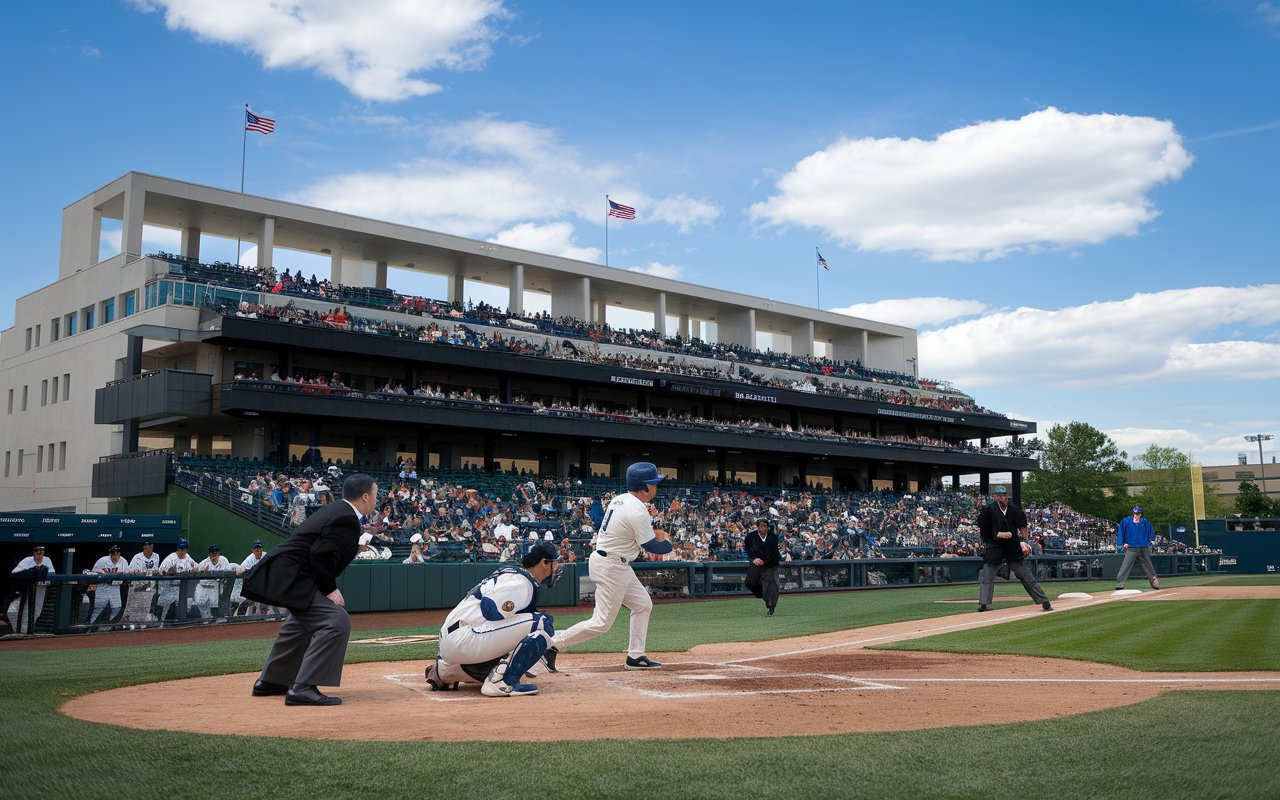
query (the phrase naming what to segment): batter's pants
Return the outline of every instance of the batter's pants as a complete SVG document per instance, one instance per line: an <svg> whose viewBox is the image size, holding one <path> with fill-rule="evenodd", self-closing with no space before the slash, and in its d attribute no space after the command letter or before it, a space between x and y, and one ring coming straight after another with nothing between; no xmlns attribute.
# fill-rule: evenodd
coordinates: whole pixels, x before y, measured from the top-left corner
<svg viewBox="0 0 1280 800"><path fill-rule="evenodd" d="M629 657L636 658L645 655L648 623L653 604L648 593L629 564L617 556L601 556L597 550L589 558L590 577L595 584L595 608L593 616L555 635L552 645L562 650L576 643L593 638L606 632L611 628L621 606L626 606L630 611L630 633L628 649Z"/></svg>
<svg viewBox="0 0 1280 800"><path fill-rule="evenodd" d="M1158 588L1158 579L1151 560L1149 547L1138 547L1130 546L1125 552L1124 558L1116 580L1116 589L1123 589L1136 560L1140 564L1146 577L1153 588Z"/></svg>

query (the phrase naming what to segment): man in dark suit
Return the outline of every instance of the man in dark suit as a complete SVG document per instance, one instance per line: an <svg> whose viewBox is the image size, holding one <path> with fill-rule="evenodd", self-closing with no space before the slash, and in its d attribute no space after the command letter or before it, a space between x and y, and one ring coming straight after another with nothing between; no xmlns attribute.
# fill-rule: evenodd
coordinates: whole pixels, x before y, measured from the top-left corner
<svg viewBox="0 0 1280 800"><path fill-rule="evenodd" d="M377 484L368 475L347 476L342 487L343 500L327 505L300 524L283 544L274 548L245 576L241 596L263 603L285 607L289 612L259 678L253 686L253 696L285 695L285 705L338 705L342 699L323 695L316 687L340 685L343 662L351 628L344 601L335 581L357 553L362 520L377 509Z"/></svg>
<svg viewBox="0 0 1280 800"><path fill-rule="evenodd" d="M767 616L773 616L778 597L777 571L780 561L778 538L766 518L756 521L756 532L748 533L745 538L745 547L749 562L745 584L755 597L764 599L767 610Z"/></svg>
<svg viewBox="0 0 1280 800"><path fill-rule="evenodd" d="M988 611L993 600L995 575L1000 563L1007 563L1009 571L1017 577L1033 600L1041 605L1044 611L1052 611L1050 602L1023 559L1030 553L1030 547L1022 541L1028 527L1025 513L1018 505L1010 504L1006 487L997 485L993 492L995 501L987 505L979 515L978 522L981 536L985 543L983 562L980 573L980 612Z"/></svg>

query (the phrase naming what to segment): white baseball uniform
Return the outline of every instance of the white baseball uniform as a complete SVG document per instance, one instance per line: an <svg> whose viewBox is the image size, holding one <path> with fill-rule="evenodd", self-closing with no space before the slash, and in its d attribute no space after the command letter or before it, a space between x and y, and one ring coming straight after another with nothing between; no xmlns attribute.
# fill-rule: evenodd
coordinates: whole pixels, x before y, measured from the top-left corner
<svg viewBox="0 0 1280 800"><path fill-rule="evenodd" d="M140 552L132 557L129 563L129 571L137 573L152 573L159 569L161 561L161 557L154 550L149 558L144 552Z"/></svg>
<svg viewBox="0 0 1280 800"><path fill-rule="evenodd" d="M34 556L28 556L21 560L11 572L15 573L38 566L44 566L51 572L57 572L51 560L42 554L41 559L38 563ZM37 619L42 612L47 590L47 586L43 584L36 585L34 604L34 614ZM16 619L16 633L31 633L25 627L27 618L25 613L18 619L17 610L20 602L16 599L10 608L10 619Z"/></svg>
<svg viewBox="0 0 1280 800"><path fill-rule="evenodd" d="M176 552L168 555L161 562L159 570L161 574L180 574L197 571L197 562L188 554L181 556ZM157 601L162 621L167 613L168 606L178 603L180 595L180 582L172 580L159 581L158 597Z"/></svg>
<svg viewBox="0 0 1280 800"><path fill-rule="evenodd" d="M560 650L605 633L610 629L621 606L625 605L631 611L628 657L637 658L645 654L648 623L653 604L648 592L639 580L630 564L639 554L642 546L655 538L652 518L646 505L628 491L615 497L608 506L596 536L595 548L589 559L589 574L596 587L593 617L574 625L554 637L552 644Z"/></svg>
<svg viewBox="0 0 1280 800"><path fill-rule="evenodd" d="M504 657L517 648L526 637L540 632L545 639L549 639L549 617L536 610L538 595L538 583L530 573L519 567L506 567L499 569L467 593L442 624L438 659L436 663L440 678L445 682L476 681L484 678L464 671L463 665L489 665Z"/></svg>
<svg viewBox="0 0 1280 800"><path fill-rule="evenodd" d="M210 616L218 616L219 611L222 582L218 580L200 580L198 584L196 594L195 603L202 608L210 608ZM234 574L236 565L228 559L217 554L215 562L213 554L202 560L198 566L198 572L224 573Z"/></svg>
<svg viewBox="0 0 1280 800"><path fill-rule="evenodd" d="M105 582L97 585L94 605L90 615L90 622L95 621L101 612L109 608L116 613L122 609L122 605L119 585ZM125 573L128 569L128 563L116 553L114 561L110 556L102 557L96 561L90 572L107 575Z"/></svg>

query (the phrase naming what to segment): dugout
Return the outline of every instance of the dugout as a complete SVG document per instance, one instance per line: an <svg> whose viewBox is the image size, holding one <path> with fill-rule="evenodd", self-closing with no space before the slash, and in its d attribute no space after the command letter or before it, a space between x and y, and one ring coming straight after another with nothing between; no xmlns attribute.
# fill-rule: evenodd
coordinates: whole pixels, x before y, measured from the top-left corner
<svg viewBox="0 0 1280 800"><path fill-rule="evenodd" d="M124 558L128 559L147 541L155 542L158 550L172 549L182 536L182 519L178 516L136 515L94 515L27 513L0 513L0 563L6 574L25 557L30 556L35 545L40 543L46 547L46 555L60 572L78 572L91 568L98 558L106 555L111 544L121 544Z"/></svg>
<svg viewBox="0 0 1280 800"><path fill-rule="evenodd" d="M1220 562L1223 571L1244 574L1275 574L1280 571L1280 518L1250 517L1235 517L1230 519L1200 520L1198 526L1198 541L1200 546L1222 551Z"/></svg>

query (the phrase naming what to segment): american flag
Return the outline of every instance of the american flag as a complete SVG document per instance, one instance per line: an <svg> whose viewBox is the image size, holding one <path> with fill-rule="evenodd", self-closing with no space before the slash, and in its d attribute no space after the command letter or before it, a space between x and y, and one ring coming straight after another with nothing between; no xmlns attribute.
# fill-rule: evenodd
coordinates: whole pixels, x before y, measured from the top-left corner
<svg viewBox="0 0 1280 800"><path fill-rule="evenodd" d="M246 119L245 130L259 132L265 134L271 134L275 128L275 120L256 115L246 108Z"/></svg>
<svg viewBox="0 0 1280 800"><path fill-rule="evenodd" d="M817 254L817 264L821 266L825 270L829 271L829 267L827 261L821 256L820 252L815 251Z"/></svg>
<svg viewBox="0 0 1280 800"><path fill-rule="evenodd" d="M607 198L609 207L608 216L629 220L635 219L636 215L636 210L632 207L617 203Z"/></svg>

